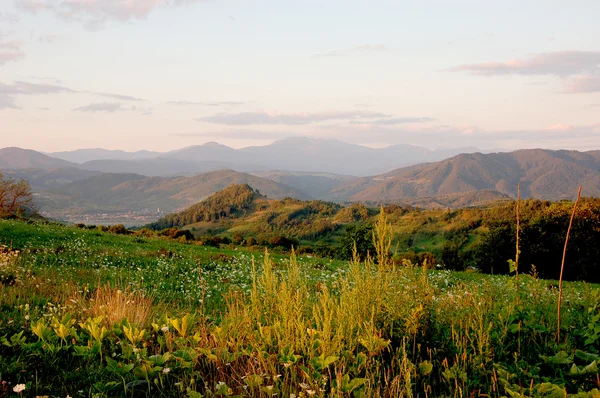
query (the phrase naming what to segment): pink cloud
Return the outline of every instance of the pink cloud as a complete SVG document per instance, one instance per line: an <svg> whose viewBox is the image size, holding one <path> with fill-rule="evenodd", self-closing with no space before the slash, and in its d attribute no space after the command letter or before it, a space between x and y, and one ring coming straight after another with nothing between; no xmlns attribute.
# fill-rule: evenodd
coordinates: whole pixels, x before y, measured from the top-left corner
<svg viewBox="0 0 600 398"><path fill-rule="evenodd" d="M519 59L500 62L493 62L459 65L448 70L458 72L469 72L473 74L485 76L494 76L511 74L532 76L537 75L553 75L564 78L565 93L575 93L596 92L600 91L600 52L594 51L564 51L560 52L543 53L524 59Z"/></svg>
<svg viewBox="0 0 600 398"><path fill-rule="evenodd" d="M25 54L21 51L22 43L18 41L12 40L6 40L2 38L2 35L0 35L0 66L11 61L16 61L24 58Z"/></svg>
<svg viewBox="0 0 600 398"><path fill-rule="evenodd" d="M0 110L7 109L20 109L17 105L14 97L7 94L4 94L0 92Z"/></svg>
<svg viewBox="0 0 600 398"><path fill-rule="evenodd" d="M105 22L109 20L126 21L137 19L143 19L147 16L155 9L159 7L175 7L194 3L204 0L17 0L18 5L25 10L34 13L45 11L51 12L64 19L80 21L90 28L97 28L103 26Z"/></svg>
<svg viewBox="0 0 600 398"><path fill-rule="evenodd" d="M25 54L21 51L20 50L2 49L0 46L0 66L11 61L17 61L23 58L24 58Z"/></svg>
<svg viewBox="0 0 600 398"><path fill-rule="evenodd" d="M366 118L378 118L390 116L381 113L366 111L327 111L329 112L306 113L285 113L253 112L231 113L221 113L211 116L197 119L197 121L201 121L218 124L229 125L298 125L316 123L327 121L348 119L350 120Z"/></svg>
<svg viewBox="0 0 600 398"><path fill-rule="evenodd" d="M600 52L590 51L562 51L537 54L529 58L504 61L500 62L491 62L459 65L449 69L450 71L465 72L487 76L513 74L528 75L547 75L570 76L585 73L593 73L600 72Z"/></svg>
<svg viewBox="0 0 600 398"><path fill-rule="evenodd" d="M600 92L600 74L596 75L585 75L575 76L567 80L565 86L566 92L571 93L579 93Z"/></svg>

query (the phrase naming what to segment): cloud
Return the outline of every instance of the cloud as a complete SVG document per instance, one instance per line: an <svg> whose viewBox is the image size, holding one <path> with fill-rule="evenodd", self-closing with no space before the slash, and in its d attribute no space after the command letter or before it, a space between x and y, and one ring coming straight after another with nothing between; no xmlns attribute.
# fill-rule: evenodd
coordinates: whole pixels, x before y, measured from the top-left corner
<svg viewBox="0 0 600 398"><path fill-rule="evenodd" d="M150 107L136 107L134 104L131 108L132 111L137 111L141 113L142 115L147 116L152 115L154 111L154 109Z"/></svg>
<svg viewBox="0 0 600 398"><path fill-rule="evenodd" d="M25 54L21 51L5 50L0 48L0 66L12 61L17 61L23 58L24 58Z"/></svg>
<svg viewBox="0 0 600 398"><path fill-rule="evenodd" d="M185 106L198 106L196 105L203 106L238 106L246 104L246 102L236 101L232 101L210 102L206 102L184 101L170 101L166 104Z"/></svg>
<svg viewBox="0 0 600 398"><path fill-rule="evenodd" d="M74 111L89 112L102 112L111 113L124 111L129 110L120 103L93 103L91 104L73 109Z"/></svg>
<svg viewBox="0 0 600 398"><path fill-rule="evenodd" d="M150 115L154 112L152 108L142 107L137 107L134 105L129 106L125 106L121 103L111 102L102 102L100 103L93 103L73 109L73 111L85 112L92 113L112 113L129 111L134 112L138 112L143 115Z"/></svg>
<svg viewBox="0 0 600 398"><path fill-rule="evenodd" d="M442 147L453 148L457 147L500 148L508 148L512 150L522 148L581 149L600 149L600 124L582 126L556 125L535 129L487 130L473 125L454 125L406 126L398 127L375 125L350 124L342 126L319 126L317 131L311 132L314 136L337 139L360 144L366 143L379 145L400 144L409 144L423 146L431 149Z"/></svg>
<svg viewBox="0 0 600 398"><path fill-rule="evenodd" d="M429 117L396 117L398 118L380 119L367 121L353 120L349 123L354 124L359 124L382 125L396 125L401 124L422 123L426 123L431 122L437 120Z"/></svg>
<svg viewBox="0 0 600 398"><path fill-rule="evenodd" d="M600 92L600 52L594 51L563 51L557 52L541 53L525 59L519 59L500 62L494 62L460 65L447 70L457 72L468 72L472 74L484 76L495 76L512 74L529 76L542 75L552 75L562 78L566 93L573 93Z"/></svg>
<svg viewBox="0 0 600 398"><path fill-rule="evenodd" d="M125 95L107 93L89 92L89 93L100 96L105 97L121 100L128 101L144 101L143 99L131 96Z"/></svg>
<svg viewBox="0 0 600 398"><path fill-rule="evenodd" d="M20 50L22 44L20 43L22 42L14 41L0 41L0 49L16 50Z"/></svg>
<svg viewBox="0 0 600 398"><path fill-rule="evenodd" d="M336 57L354 55L362 53L370 53L381 52L386 50L385 46L381 44L376 44L374 45L370 44L366 44L346 49L334 50L329 51L324 53L315 54L310 57L311 58Z"/></svg>
<svg viewBox="0 0 600 398"><path fill-rule="evenodd" d="M0 34L0 66L12 61L17 61L25 57L25 53L21 50L22 44L21 42L13 40L6 40Z"/></svg>
<svg viewBox="0 0 600 398"><path fill-rule="evenodd" d="M600 73L596 75L587 75L575 76L568 79L565 83L565 89L567 93L579 93L600 92Z"/></svg>
<svg viewBox="0 0 600 398"><path fill-rule="evenodd" d="M449 69L449 71L462 72L468 72L479 75L489 76L513 74L524 75L554 75L563 77L590 73L594 74L600 72L600 52L588 51L563 51L557 52L541 53L525 59L519 59L500 62L494 62L470 64L459 65Z"/></svg>
<svg viewBox="0 0 600 398"><path fill-rule="evenodd" d="M36 83L32 83L20 81L17 81L10 85L0 83L0 93L15 95L40 95L62 93L76 93L76 91L60 85Z"/></svg>
<svg viewBox="0 0 600 398"><path fill-rule="evenodd" d="M90 94L102 97L106 97L116 99L123 101L144 101L143 99L131 96L118 94L75 90L58 84L42 83L34 83L21 81L17 81L9 84L0 83L0 95L4 95L6 101L6 97L10 97L13 104L15 103L15 96L22 96L48 95L57 94ZM153 111L148 108L142 111L145 115L151 113ZM36 78L39 80L51 80L53 79Z"/></svg>
<svg viewBox="0 0 600 398"><path fill-rule="evenodd" d="M146 18L154 9L161 7L176 7L191 4L206 0L17 0L17 3L20 8L31 13L46 12L50 12L62 19L66 20L79 21L92 30L100 28L108 21L112 20L124 22L132 20L138 20Z"/></svg>
<svg viewBox="0 0 600 398"><path fill-rule="evenodd" d="M20 109L17 105L14 97L7 94L4 94L0 92L0 110L7 109Z"/></svg>
<svg viewBox="0 0 600 398"><path fill-rule="evenodd" d="M75 93L76 91L70 89L62 86L47 84L30 83L26 82L18 81L11 84L0 83L0 97L4 97L4 103L14 104L13 108L18 108L15 97L21 95L42 95L62 93Z"/></svg>
<svg viewBox="0 0 600 398"><path fill-rule="evenodd" d="M169 136L182 137L206 137L226 139L260 140L274 140L290 136L296 136L296 133L279 131L275 132L268 132L259 130L237 129L231 129L233 130L217 131L209 131L185 133L170 133Z"/></svg>
<svg viewBox="0 0 600 398"><path fill-rule="evenodd" d="M352 120L366 118L381 118L389 116L381 113L366 111L347 111L343 112L335 111L330 112L308 113L291 113L287 114L281 113L253 112L233 113L220 113L212 116L195 119L201 121L218 124L231 125L301 125L321 122L326 121L348 119Z"/></svg>
<svg viewBox="0 0 600 398"><path fill-rule="evenodd" d="M420 125L399 127L376 125L344 124L346 125L329 125L295 131L275 129L271 131L235 128L218 131L172 133L168 136L187 138L196 137L219 140L272 141L284 138L301 136L317 138L336 139L351 143L384 146L396 144L412 144L432 149L441 148L474 147L484 149L505 148L509 150L528 148L571 149L588 150L600 148L600 124L581 126L565 125L554 125L537 129L488 130L472 125Z"/></svg>

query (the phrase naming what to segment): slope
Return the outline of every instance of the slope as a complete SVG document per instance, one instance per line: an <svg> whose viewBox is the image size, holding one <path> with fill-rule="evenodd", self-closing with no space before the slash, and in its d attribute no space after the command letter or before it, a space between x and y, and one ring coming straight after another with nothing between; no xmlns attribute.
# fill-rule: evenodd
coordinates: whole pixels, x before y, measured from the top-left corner
<svg viewBox="0 0 600 398"><path fill-rule="evenodd" d="M0 169L27 169L31 168L44 169L70 167L76 167L79 165L67 161L51 157L36 151L14 147L8 147L0 149Z"/></svg>
<svg viewBox="0 0 600 398"><path fill-rule="evenodd" d="M553 200L572 198L579 185L583 186L585 196L600 196L600 156L598 151L583 152L573 151L556 151L536 149L504 153L482 154L462 154L440 162L419 165L398 169L378 176L354 180L336 187L331 194L339 200L360 201L394 201L406 198L427 197L485 190L492 191L514 198L517 193L517 184L521 182L521 194L525 197Z"/></svg>
<svg viewBox="0 0 600 398"><path fill-rule="evenodd" d="M308 200L308 195L291 187L258 177L229 170L220 170L202 174L192 177L148 177L136 174L115 174L107 173L84 180L65 185L42 193L46 200L41 207L56 216L70 212L88 213L93 212L126 212L159 208L164 211L169 212L186 207L232 184L251 184L264 194L272 198L295 197Z"/></svg>

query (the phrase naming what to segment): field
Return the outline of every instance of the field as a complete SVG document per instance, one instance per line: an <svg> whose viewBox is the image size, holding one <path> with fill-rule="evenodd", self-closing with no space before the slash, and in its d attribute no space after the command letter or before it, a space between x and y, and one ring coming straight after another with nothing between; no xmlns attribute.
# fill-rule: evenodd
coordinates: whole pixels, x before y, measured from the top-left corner
<svg viewBox="0 0 600 398"><path fill-rule="evenodd" d="M389 228L381 217L373 260L344 262L303 255L273 254L232 246L214 248L155 237L125 236L49 223L0 222L0 327L0 397L19 395L12 389L23 383L22 396L82 397L143 396L272 396L457 397L600 396L598 362L600 358L600 289L595 285L574 282L564 283L561 336L557 336L557 282L538 279L536 275L500 276L427 269L419 264L395 265L388 256Z"/></svg>

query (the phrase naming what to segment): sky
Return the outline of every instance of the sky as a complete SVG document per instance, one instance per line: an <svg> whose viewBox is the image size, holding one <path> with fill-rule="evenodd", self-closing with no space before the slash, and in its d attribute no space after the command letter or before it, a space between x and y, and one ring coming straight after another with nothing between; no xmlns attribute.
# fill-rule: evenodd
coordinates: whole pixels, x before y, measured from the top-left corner
<svg viewBox="0 0 600 398"><path fill-rule="evenodd" d="M425 0L421 1L375 0L0 0L0 147L14 146L48 152L86 148L166 151L213 141L236 148L266 144L288 137L303 136L338 140L375 147L399 144L421 145L430 149L473 146L483 149L549 148L587 150L600 149L600 3L596 0Z"/></svg>

